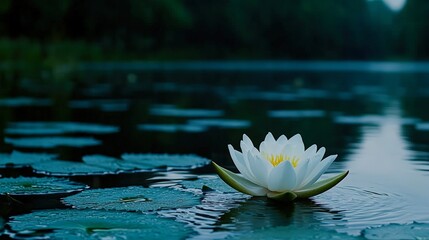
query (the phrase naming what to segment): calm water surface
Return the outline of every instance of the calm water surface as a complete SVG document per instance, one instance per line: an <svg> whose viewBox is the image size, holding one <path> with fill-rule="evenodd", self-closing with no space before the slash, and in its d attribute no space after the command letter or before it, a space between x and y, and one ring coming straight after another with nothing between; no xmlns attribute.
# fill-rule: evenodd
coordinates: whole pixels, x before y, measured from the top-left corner
<svg viewBox="0 0 429 240"><path fill-rule="evenodd" d="M425 66L406 64L399 67L383 65L379 72L375 66L357 65L333 66L327 62L296 65L280 65L275 68L227 65L195 65L177 66L149 65L144 68L133 65L111 65L83 66L80 71L70 73L69 79L54 82L32 81L28 79L3 83L0 99L0 152L7 153L13 151L58 153L61 159L79 161L84 155L97 154L118 157L124 153L192 153L208 158L236 172L227 150L227 143L237 148L244 132L256 143L261 142L269 130L276 136L301 134L306 145L316 144L327 148L327 155L340 154L328 171L328 175L350 169L350 175L334 189L305 201L288 204L277 204L256 198L248 199L240 194L206 194L200 205L192 208L161 211L162 215L173 217L191 226L195 232L189 239L235 238L254 232L288 226L303 231L313 229L358 236L363 229L393 223L429 222L428 192L429 171L429 74ZM90 136L103 143L95 146L42 148L13 144L9 140L41 135L14 131L14 123L23 122L78 122L102 124L118 127L119 131L108 134L69 133L70 136ZM122 177L102 177L95 179L72 179L87 183L93 188L137 185L150 186L173 186L181 180L214 175L213 168L208 166L191 170L155 172L149 179L141 174ZM2 171L2 176L33 175L28 172ZM5 218L22 212L14 210L3 214ZM49 205L35 208L57 208Z"/></svg>

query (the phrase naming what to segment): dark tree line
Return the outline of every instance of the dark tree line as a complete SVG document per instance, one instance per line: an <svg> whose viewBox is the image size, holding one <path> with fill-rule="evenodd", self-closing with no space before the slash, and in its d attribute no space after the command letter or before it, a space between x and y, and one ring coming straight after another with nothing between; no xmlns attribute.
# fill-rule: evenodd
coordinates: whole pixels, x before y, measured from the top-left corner
<svg viewBox="0 0 429 240"><path fill-rule="evenodd" d="M151 54L166 53L165 58L175 58L176 53L184 57L223 59L232 58L326 59L429 59L429 20L429 0L409 0L402 11L398 13L392 12L380 1L354 0L296 0L292 1L278 0L92 0L43 0L0 0L0 37L9 39L26 38L45 44L67 40L77 40L99 45L105 51L115 51L125 54L133 54L142 58L150 58Z"/></svg>

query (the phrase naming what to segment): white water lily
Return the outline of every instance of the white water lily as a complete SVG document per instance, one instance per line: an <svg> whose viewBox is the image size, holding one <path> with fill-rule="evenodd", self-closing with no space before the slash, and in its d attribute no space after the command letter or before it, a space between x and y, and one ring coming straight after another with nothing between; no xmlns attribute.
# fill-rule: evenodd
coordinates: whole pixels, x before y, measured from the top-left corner
<svg viewBox="0 0 429 240"><path fill-rule="evenodd" d="M267 133L264 141L260 143L259 150L255 148L252 142L248 136L244 134L243 139L240 143L241 152L234 149L232 145L228 145L231 157L240 174L234 173L212 162L218 174L228 185L241 192L254 196L266 196L273 199L290 201L299 198L307 198L321 193L333 187L346 177L348 171L342 173L336 176L316 182L336 158L338 155L331 155L323 159L325 152L325 147L318 149L315 144L306 149L299 133L288 139L283 134L276 140L271 133Z"/></svg>

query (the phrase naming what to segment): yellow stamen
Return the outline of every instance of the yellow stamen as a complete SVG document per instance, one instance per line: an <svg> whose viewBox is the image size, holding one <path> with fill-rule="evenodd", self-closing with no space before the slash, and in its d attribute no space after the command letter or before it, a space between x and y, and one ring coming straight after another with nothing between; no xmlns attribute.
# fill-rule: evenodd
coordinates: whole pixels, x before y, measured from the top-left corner
<svg viewBox="0 0 429 240"><path fill-rule="evenodd" d="M262 153L262 154L264 157L266 159L275 167L281 163L282 162L286 160L286 161L290 161L291 164L294 168L297 167L299 160L300 159L294 156L293 157L287 156L281 154L277 155Z"/></svg>

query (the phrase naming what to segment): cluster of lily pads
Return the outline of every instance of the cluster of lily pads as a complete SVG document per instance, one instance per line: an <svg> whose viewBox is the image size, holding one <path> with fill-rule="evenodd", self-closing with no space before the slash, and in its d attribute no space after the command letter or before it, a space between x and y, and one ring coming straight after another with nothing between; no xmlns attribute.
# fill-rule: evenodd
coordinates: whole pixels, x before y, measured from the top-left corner
<svg viewBox="0 0 429 240"><path fill-rule="evenodd" d="M1 219L0 223L1 229L6 224L6 232L10 238L49 238L72 239L126 238L137 239L144 235L146 239L181 239L196 233L185 221L177 221L174 217L162 216L159 211L191 208L201 203L202 193L198 188L190 191L184 187L168 188L149 188L137 186L92 189L85 184L71 180L71 176L102 176L129 173L178 170L191 169L207 165L210 161L205 158L194 155L136 153L124 153L119 158L102 155L84 155L80 161L61 160L57 154L47 153L14 151L10 153L0 153L0 172L10 176L11 170L30 169L32 172L31 177L0 177L0 203L4 205L23 207L24 211L5 220ZM120 131L117 127L106 125L66 122L17 122L8 124L5 133L9 136L4 139L5 143L21 148L53 148L58 146L81 147L101 144L100 140L90 137L60 136L66 134L84 133L89 134L110 134ZM24 214L26 210L32 210L25 207L29 201L40 199L58 199L66 208L44 210L40 209ZM8 212L1 215L8 216ZM168 225L168 231L164 230Z"/></svg>
<svg viewBox="0 0 429 240"><path fill-rule="evenodd" d="M52 176L40 177L32 177L0 178L0 193L1 201L7 201L11 199L20 203L22 197L38 198L40 196L50 196L54 198L61 198L61 202L69 208L61 209L37 210L30 213L13 216L6 222L10 237L43 237L67 239L107 238L111 237L136 238L143 236L147 239L182 239L196 233L196 228L185 219L181 219L171 212L187 210L191 212L200 211L196 206L201 205L204 198L203 190L219 189L219 193L236 192L217 178L204 178L193 181L183 181L173 188L165 187L150 187L136 186L92 189L88 186L56 175L97 174L116 174L121 171L150 170L164 166L167 170L174 169L187 169L205 165L209 163L207 159L193 155L139 154L123 154L121 159L99 155L85 156L81 163L56 160L56 154L34 153L25 153L15 151L9 154L2 154L0 160L0 168L7 169L26 166L34 168L36 173L41 173L40 166L51 166L51 169L63 169L58 172L51 172L44 170ZM247 199L243 194L234 193L238 198ZM101 168L104 172L94 171ZM168 225L168 231L164 230Z"/></svg>
<svg viewBox="0 0 429 240"><path fill-rule="evenodd" d="M193 155L163 154L158 154L128 153L122 154L121 158L116 158L103 155L87 155L83 157L81 162L61 160L59 160L55 154L39 153L27 153L14 151L10 154L0 154L0 168L12 168L31 167L35 173L53 176L76 176L81 175L85 176L92 175L97 175L116 174L126 172L138 172L151 171L162 168L173 169L190 169L206 165L210 162L208 159Z"/></svg>

